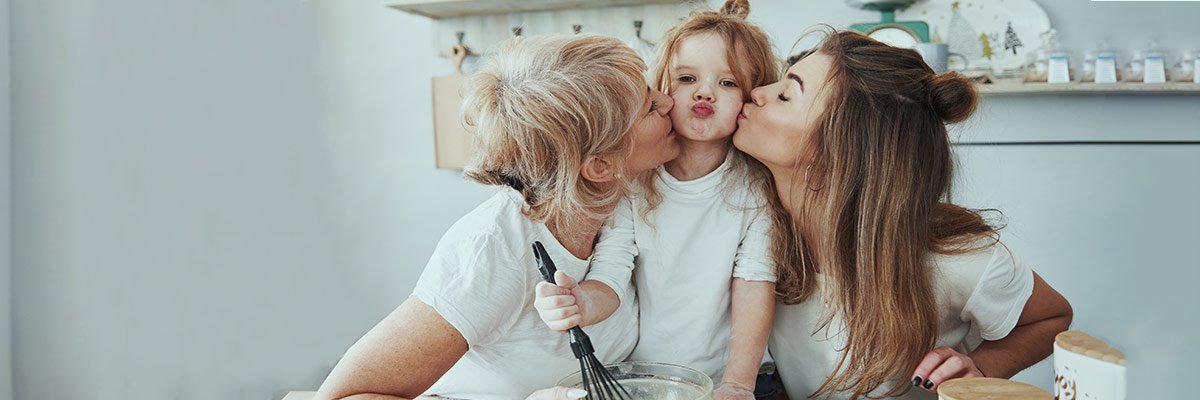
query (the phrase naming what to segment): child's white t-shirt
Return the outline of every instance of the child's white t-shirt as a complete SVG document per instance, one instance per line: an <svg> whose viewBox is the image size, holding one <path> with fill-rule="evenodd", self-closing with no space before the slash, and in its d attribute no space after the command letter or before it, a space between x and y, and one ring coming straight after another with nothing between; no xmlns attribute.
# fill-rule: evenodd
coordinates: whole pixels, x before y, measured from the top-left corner
<svg viewBox="0 0 1200 400"><path fill-rule="evenodd" d="M533 221L521 214L524 201L515 190L504 189L460 219L443 236L421 276L412 295L435 310L462 334L469 346L467 353L424 394L453 398L491 400L524 398L535 390L552 387L562 378L579 370L579 364L570 349L566 333L551 331L539 317L533 305L535 285L543 279L536 267L531 246L535 240L542 243L559 270L580 281L589 271L589 261L576 258L557 241L543 223ZM604 363L618 362L624 359L636 342L636 310L634 306L622 304L612 316L601 323L583 328L592 340L597 356ZM592 266L592 271L604 275L603 266Z"/></svg>
<svg viewBox="0 0 1200 400"><path fill-rule="evenodd" d="M733 173L728 156L724 163L706 176L691 181L679 181L660 167L656 187L664 197L661 204L649 214L650 225L639 213L647 206L643 198L633 195L622 200L610 224L603 228L592 262L593 269L604 273L590 273L587 278L603 281L616 288L629 279L628 275L609 275L632 267L639 313L639 341L628 360L672 363L691 367L709 375L719 383L727 363L731 325L731 284L734 277L752 281L775 281L775 273L769 250L770 222L763 198L739 176L724 176ZM735 190L722 190L726 178L737 179ZM618 291L623 304L634 302L635 295Z"/></svg>
<svg viewBox="0 0 1200 400"><path fill-rule="evenodd" d="M983 340L995 341L1006 337L1015 326L1033 289L1034 281L1032 268L1017 259L1001 242L967 254L953 255L935 254L931 256L932 277L937 296L937 306L941 320L935 347L950 347L963 354L971 353ZM828 326L814 334L814 330L823 319L828 310L822 298L830 282L819 276L819 289L810 299L795 305L778 304L769 348L787 392L793 398L805 398L814 393L834 370L847 338L842 318L835 316ZM898 399L937 399L937 394L914 388ZM897 371L896 383L909 386L912 371ZM849 398L846 394L835 393L827 397L833 399ZM875 396L885 393L892 387L886 385L876 391Z"/></svg>

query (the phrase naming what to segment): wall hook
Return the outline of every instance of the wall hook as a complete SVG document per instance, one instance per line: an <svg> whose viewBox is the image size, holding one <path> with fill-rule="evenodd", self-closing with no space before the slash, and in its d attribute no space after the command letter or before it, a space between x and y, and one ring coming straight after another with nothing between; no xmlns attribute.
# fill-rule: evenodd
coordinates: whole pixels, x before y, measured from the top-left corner
<svg viewBox="0 0 1200 400"><path fill-rule="evenodd" d="M459 31L455 33L458 45L463 45L463 44L465 33L464 31Z"/></svg>
<svg viewBox="0 0 1200 400"><path fill-rule="evenodd" d="M580 33L582 29L582 25L578 24L576 24L572 27L575 34L579 34Z"/></svg>
<svg viewBox="0 0 1200 400"><path fill-rule="evenodd" d="M523 28L524 27L518 26L512 28L512 32L514 36L518 37L522 36Z"/></svg>
<svg viewBox="0 0 1200 400"><path fill-rule="evenodd" d="M657 44L644 38L641 36L643 25L643 20L634 20L633 23L635 30L635 35L638 40L642 43L652 47L656 46Z"/></svg>

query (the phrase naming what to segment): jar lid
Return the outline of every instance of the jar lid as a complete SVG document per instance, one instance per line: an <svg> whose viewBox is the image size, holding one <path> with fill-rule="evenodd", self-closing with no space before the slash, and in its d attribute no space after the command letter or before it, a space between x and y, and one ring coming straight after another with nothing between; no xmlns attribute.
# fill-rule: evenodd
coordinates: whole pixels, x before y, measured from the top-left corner
<svg viewBox="0 0 1200 400"><path fill-rule="evenodd" d="M1052 400L1053 396L1047 391L1025 383L996 378L962 378L948 381L941 384L938 389L939 400Z"/></svg>

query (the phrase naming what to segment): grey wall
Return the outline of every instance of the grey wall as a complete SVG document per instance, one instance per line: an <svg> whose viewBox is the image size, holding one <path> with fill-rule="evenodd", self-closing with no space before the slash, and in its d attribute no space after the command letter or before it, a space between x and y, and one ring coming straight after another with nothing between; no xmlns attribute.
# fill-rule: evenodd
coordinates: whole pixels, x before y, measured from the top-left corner
<svg viewBox="0 0 1200 400"><path fill-rule="evenodd" d="M346 348L407 296L442 231L493 191L462 181L457 173L433 169L428 79L451 71L446 60L430 58L431 21L385 8L379 1L281 0L242 2L13 0L11 6L12 148L13 350L16 399L279 399L287 389L314 389ZM1171 350L1200 331L1184 305L1198 304L1193 294L1200 257L1193 245L1200 225L1197 147L1002 146L960 148L960 200L970 205L1002 208L1010 222L1006 238L1076 305L1077 325L1127 349L1135 398L1166 398L1175 387L1135 383L1183 381L1182 353ZM989 97L978 116L955 132L965 142L1136 137L1199 139L1197 97ZM1042 1L1067 45L1082 49L1104 34L1116 45L1137 45L1157 34L1170 49L1200 43L1200 3L1099 3L1072 1ZM807 26L823 21L837 26L874 19L874 14L846 8L841 1L805 2L755 1L755 20L766 26L782 49ZM1020 377L1048 387L1049 366L1039 365Z"/></svg>
<svg viewBox="0 0 1200 400"><path fill-rule="evenodd" d="M0 400L12 400L12 281L11 228L11 135L10 110L11 106L10 85L10 73L8 0L0 0Z"/></svg>

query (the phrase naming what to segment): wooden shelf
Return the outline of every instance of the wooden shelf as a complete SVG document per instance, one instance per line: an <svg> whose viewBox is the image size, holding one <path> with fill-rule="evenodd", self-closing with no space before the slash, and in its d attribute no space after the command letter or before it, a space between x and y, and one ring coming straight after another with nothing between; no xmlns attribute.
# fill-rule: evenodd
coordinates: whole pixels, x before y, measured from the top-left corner
<svg viewBox="0 0 1200 400"><path fill-rule="evenodd" d="M390 7L407 12L435 19L541 11L622 6L630 6L654 4L680 3L680 0L400 0L389 5Z"/></svg>
<svg viewBox="0 0 1200 400"><path fill-rule="evenodd" d="M1157 84L1138 83L1134 82L1102 83L1086 83L1076 82L1060 84L1038 83L1026 83L1018 81L1011 81L1002 80L992 83L979 85L979 92L984 95L995 96L1024 95L1070 95L1101 94L1145 94L1168 95L1200 95L1200 84L1184 82L1173 82Z"/></svg>

